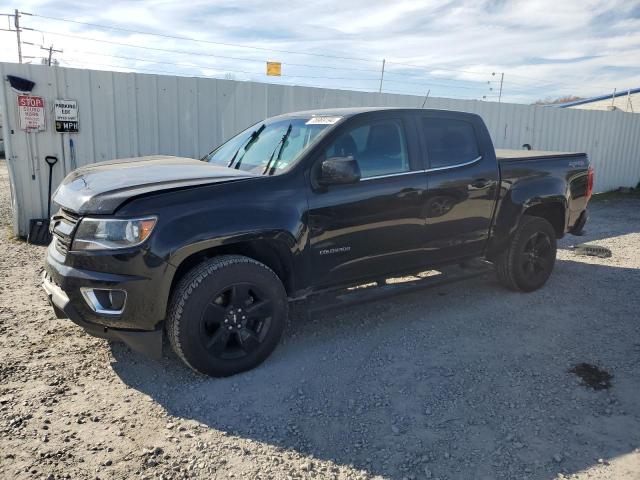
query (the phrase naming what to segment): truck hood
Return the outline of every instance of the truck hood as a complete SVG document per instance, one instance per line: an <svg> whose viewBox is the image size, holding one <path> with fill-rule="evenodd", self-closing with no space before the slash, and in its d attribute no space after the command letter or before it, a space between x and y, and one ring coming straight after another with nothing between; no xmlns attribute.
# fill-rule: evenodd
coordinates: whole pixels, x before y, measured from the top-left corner
<svg viewBox="0 0 640 480"><path fill-rule="evenodd" d="M234 169L212 165L202 161L186 158L167 156L148 156L95 163L78 169L69 174L60 185L53 196L53 201L59 206L79 214L111 214L125 201L133 197L155 192L193 186L227 182L248 178L254 178L258 175Z"/></svg>

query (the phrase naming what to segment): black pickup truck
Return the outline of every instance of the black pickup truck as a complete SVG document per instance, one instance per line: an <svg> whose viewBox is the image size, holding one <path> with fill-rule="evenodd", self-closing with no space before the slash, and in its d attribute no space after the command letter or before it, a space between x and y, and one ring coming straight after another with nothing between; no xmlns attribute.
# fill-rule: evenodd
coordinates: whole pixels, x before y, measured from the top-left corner
<svg viewBox="0 0 640 480"><path fill-rule="evenodd" d="M98 163L75 170L61 183L54 196L57 212L51 219L53 240L48 249L43 284L58 317L72 320L93 335L123 341L135 349L157 355L161 352L163 330L177 355L196 371L215 376L228 376L257 366L274 350L284 330L290 303L402 275L478 261L493 264L501 283L514 290L531 291L543 286L554 267L557 238L582 232L594 177L585 154L524 151L496 151L481 117L467 113L419 109L360 108L298 112L267 119L234 136L201 160L161 156Z"/></svg>

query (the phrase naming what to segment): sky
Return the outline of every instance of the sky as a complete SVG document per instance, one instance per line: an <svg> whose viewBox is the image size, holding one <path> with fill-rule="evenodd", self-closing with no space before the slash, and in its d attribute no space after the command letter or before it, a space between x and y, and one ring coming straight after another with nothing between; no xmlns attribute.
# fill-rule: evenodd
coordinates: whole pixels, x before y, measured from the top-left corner
<svg viewBox="0 0 640 480"><path fill-rule="evenodd" d="M146 0L97 2L88 0L58 2L29 0L12 3L0 0L0 13L12 13L15 8L34 15L21 17L22 27L34 29L23 32L23 54L36 64L50 45L63 52L54 54L60 65L79 68L209 77L369 91L379 91L384 58L383 92L497 101L503 73L502 102L524 103L573 95L587 97L640 87L640 0L475 0L392 1L356 0L297 2L243 0L239 2ZM16 33L0 32L0 61L17 62ZM266 76L266 61L282 62L282 77ZM7 17L0 17L3 29L7 26Z"/></svg>

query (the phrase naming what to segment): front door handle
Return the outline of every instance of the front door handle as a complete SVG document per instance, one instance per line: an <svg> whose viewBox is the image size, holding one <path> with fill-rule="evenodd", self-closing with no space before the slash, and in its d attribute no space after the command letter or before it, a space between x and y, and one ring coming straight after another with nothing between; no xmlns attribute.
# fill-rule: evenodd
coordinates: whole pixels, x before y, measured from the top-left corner
<svg viewBox="0 0 640 480"><path fill-rule="evenodd" d="M481 189L487 187L491 182L491 180L483 178L478 178L480 179L475 179L471 184L470 186L475 189Z"/></svg>

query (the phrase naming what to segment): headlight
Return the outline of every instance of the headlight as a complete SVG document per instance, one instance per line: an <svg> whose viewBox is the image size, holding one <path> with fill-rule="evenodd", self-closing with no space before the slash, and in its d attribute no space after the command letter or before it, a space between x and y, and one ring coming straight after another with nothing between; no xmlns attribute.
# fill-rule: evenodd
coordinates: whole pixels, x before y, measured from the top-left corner
<svg viewBox="0 0 640 480"><path fill-rule="evenodd" d="M84 218L81 220L74 237L72 248L74 250L105 250L126 248L138 245L145 241L151 233L157 221L157 217L143 217L145 218L128 219Z"/></svg>

